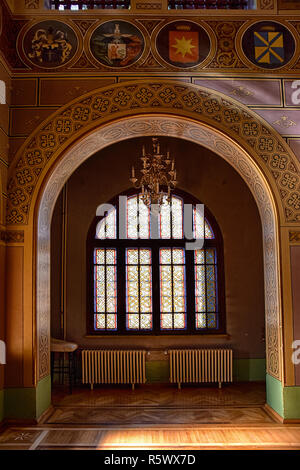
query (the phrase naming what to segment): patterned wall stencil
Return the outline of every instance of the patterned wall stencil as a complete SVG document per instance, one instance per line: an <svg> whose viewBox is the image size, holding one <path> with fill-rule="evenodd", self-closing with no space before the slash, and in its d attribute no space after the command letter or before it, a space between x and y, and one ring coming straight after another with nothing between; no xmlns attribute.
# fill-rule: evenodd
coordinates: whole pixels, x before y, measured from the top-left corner
<svg viewBox="0 0 300 470"><path fill-rule="evenodd" d="M110 85L102 89L94 90L61 108L38 127L26 142L22 150L16 157L9 170L7 224L26 224L35 188L45 166L54 155L62 151L62 144L71 143L83 132L85 127L91 128L103 125L107 120L151 111L155 113L181 113L219 129L238 141L240 145L253 150L256 157L277 190L277 194L281 201L280 205L285 214L286 221L300 223L300 189L299 164L293 155L290 148L268 124L260 121L257 114L236 101L212 91L181 82L153 79Z"/></svg>
<svg viewBox="0 0 300 470"><path fill-rule="evenodd" d="M280 23L268 21L261 21L250 26L245 32L242 38L242 48L245 55L254 65L266 69L275 69L285 66L292 58L295 52L295 41L293 36L289 30L284 25Z"/></svg>
<svg viewBox="0 0 300 470"><path fill-rule="evenodd" d="M199 24L189 21L174 21L164 26L158 33L156 39L156 48L161 58L169 64L179 68L189 68L197 66L207 58L210 52L211 47L209 35L207 33Z"/></svg>
<svg viewBox="0 0 300 470"><path fill-rule="evenodd" d="M90 49L95 59L103 65L114 68L130 66L140 58L143 52L145 43L142 32L134 25L125 21L109 21L100 25L93 33L90 40Z"/></svg>
<svg viewBox="0 0 300 470"><path fill-rule="evenodd" d="M23 40L23 52L25 56L25 60L30 62L39 67L54 68L62 66L69 62L76 52L78 45L78 40L74 30L68 24L57 21L43 21L32 26L25 34Z"/></svg>

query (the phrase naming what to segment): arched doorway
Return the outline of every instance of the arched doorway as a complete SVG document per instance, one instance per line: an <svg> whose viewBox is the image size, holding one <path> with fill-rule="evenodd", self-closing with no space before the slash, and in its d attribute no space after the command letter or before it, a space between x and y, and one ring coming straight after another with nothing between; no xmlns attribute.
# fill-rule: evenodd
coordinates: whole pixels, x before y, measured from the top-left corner
<svg viewBox="0 0 300 470"><path fill-rule="evenodd" d="M266 290L268 294L265 299L267 320L272 311L271 299L279 295L277 283L270 279L270 275L277 272L277 259L274 255L277 251L276 214L271 195L267 188L263 179L257 170L251 167L246 153L239 149L233 144L228 142L213 130L207 128L203 130L199 124L190 122L188 126L182 118L151 116L126 119L122 122L110 125L111 142L116 142L116 131L123 127L123 131L117 141L127 139L132 136L158 135L171 135L195 142L200 142L228 161L237 170L247 183L257 203L261 217L263 230L263 241L265 253L270 255L265 257L265 276L267 285L275 288L275 292L270 293L269 286ZM49 259L50 247L50 230L52 210L57 196L67 179L80 164L99 149L99 134L104 132L106 137L105 147L108 143L108 128L106 127L96 131L98 135L92 134L85 143L85 148L89 148L89 153L82 151L82 143L76 145L66 154L65 159L58 164L55 171L50 177L40 203L38 226L38 238L37 242L38 266L48 267L42 270L38 268L37 275L37 284L38 292L43 292L37 307L45 308L45 298L49 299L49 287L50 263ZM268 359L272 366L273 356L267 348Z"/></svg>
<svg viewBox="0 0 300 470"><path fill-rule="evenodd" d="M285 143L272 128L245 107L223 95L195 86L158 81L116 85L91 93L58 111L28 139L12 166L10 185L10 201L7 221L9 225L17 224L25 226L28 222L28 243L32 237L31 227L36 223L36 274L37 362L35 368L37 381L49 376L49 334L50 306L49 285L50 263L50 221L55 201L64 183L76 168L89 156L112 143L139 136L170 136L195 142L215 152L233 166L246 182L256 201L260 213L263 231L265 282L267 375L270 387L274 379L278 392L283 376L282 323L279 251L279 225L298 224L297 195L288 186L283 193L280 186L280 159L289 171L299 174L299 164ZM31 180L26 192L20 186L18 176L19 171L29 171ZM19 203L15 204L15 192L18 187ZM293 370L289 364L289 375ZM272 393L269 402L272 407Z"/></svg>

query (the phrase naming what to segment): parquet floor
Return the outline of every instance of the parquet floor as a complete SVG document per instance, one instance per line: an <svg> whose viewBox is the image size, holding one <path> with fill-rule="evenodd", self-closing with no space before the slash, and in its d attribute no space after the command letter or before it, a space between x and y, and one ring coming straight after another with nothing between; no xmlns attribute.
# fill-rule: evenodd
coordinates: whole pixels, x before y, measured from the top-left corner
<svg viewBox="0 0 300 470"><path fill-rule="evenodd" d="M53 408L37 426L7 426L0 434L0 449L54 450L93 449L105 450L156 449L162 450L235 449L292 449L300 450L300 425L284 425L274 421L264 410L265 396L264 384L252 384L229 385L220 390L214 387L185 387L180 391L169 385L155 385L141 386L133 392L128 388L102 387L91 391L85 388L77 388L71 396L63 389L56 389L53 394Z"/></svg>

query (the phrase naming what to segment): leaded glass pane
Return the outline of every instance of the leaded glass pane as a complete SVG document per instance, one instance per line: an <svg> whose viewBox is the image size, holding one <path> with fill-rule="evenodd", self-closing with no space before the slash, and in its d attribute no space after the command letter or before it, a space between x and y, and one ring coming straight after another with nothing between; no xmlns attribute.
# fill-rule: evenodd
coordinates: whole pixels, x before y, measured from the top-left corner
<svg viewBox="0 0 300 470"><path fill-rule="evenodd" d="M203 250L195 250L195 264L204 264L205 262L205 251Z"/></svg>
<svg viewBox="0 0 300 470"><path fill-rule="evenodd" d="M161 207L159 220L160 236L163 239L167 239L171 238L171 209L170 204L166 201L166 197L164 197L164 202L162 206Z"/></svg>
<svg viewBox="0 0 300 470"><path fill-rule="evenodd" d="M216 314L209 313L208 315L207 313L207 327L210 328L215 328L217 327L216 318Z"/></svg>
<svg viewBox="0 0 300 470"><path fill-rule="evenodd" d="M141 249L139 250L140 260L140 264L151 264L151 251L148 249Z"/></svg>
<svg viewBox="0 0 300 470"><path fill-rule="evenodd" d="M111 209L109 213L100 221L96 228L96 238L99 239L115 239L116 237L116 209L114 208L115 209Z"/></svg>
<svg viewBox="0 0 300 470"><path fill-rule="evenodd" d="M152 315L148 314L141 314L140 319L140 328L143 330L148 330L152 329Z"/></svg>
<svg viewBox="0 0 300 470"><path fill-rule="evenodd" d="M106 249L106 264L110 264L115 265L116 263L116 250L114 249ZM103 263L98 263L101 264Z"/></svg>
<svg viewBox="0 0 300 470"><path fill-rule="evenodd" d="M183 202L180 198L176 197L173 196L171 200L172 202L172 238L176 239L180 239L183 238Z"/></svg>
<svg viewBox="0 0 300 470"><path fill-rule="evenodd" d="M95 305L95 311L98 312L105 312L105 297L103 296L99 296L94 300L96 300Z"/></svg>
<svg viewBox="0 0 300 470"><path fill-rule="evenodd" d="M173 315L170 313L165 313L161 314L161 329L173 329Z"/></svg>
<svg viewBox="0 0 300 470"><path fill-rule="evenodd" d="M184 264L184 250L180 248L180 249L173 248L172 251L172 258L173 264Z"/></svg>
<svg viewBox="0 0 300 470"><path fill-rule="evenodd" d="M96 317L96 329L105 329L105 314L97 314Z"/></svg>
<svg viewBox="0 0 300 470"><path fill-rule="evenodd" d="M160 264L171 264L172 258L172 253L171 249L160 249Z"/></svg>
<svg viewBox="0 0 300 470"><path fill-rule="evenodd" d="M116 268L115 266L107 265L106 268L106 282L114 282L116 279Z"/></svg>
<svg viewBox="0 0 300 470"><path fill-rule="evenodd" d="M187 326L185 325L186 317L185 319L186 315L182 313L179 314L177 313L175 314L174 315L174 329L183 329Z"/></svg>
<svg viewBox="0 0 300 470"><path fill-rule="evenodd" d="M150 210L143 202L140 195L139 196L135 195L127 199L127 237L131 239L136 239L140 238L142 239L146 239L150 238Z"/></svg>
<svg viewBox="0 0 300 470"><path fill-rule="evenodd" d="M101 295L100 294L99 290L103 292L105 287L104 281L105 279L105 266L95 266L94 271L95 269L95 279L97 283L97 295Z"/></svg>
<svg viewBox="0 0 300 470"><path fill-rule="evenodd" d="M116 249L97 249L94 250L94 263L98 263L94 267L94 311L98 313L95 317L95 329L99 330L112 329L116 329L117 320L116 316L117 308L117 294L116 261Z"/></svg>
<svg viewBox="0 0 300 470"><path fill-rule="evenodd" d="M139 238L144 239L149 239L150 237L150 211L149 209L143 202L140 194L139 199L139 207L138 205L139 212L138 216L139 230Z"/></svg>
<svg viewBox="0 0 300 470"><path fill-rule="evenodd" d="M194 207L194 238L197 239L203 239L204 237L204 220L202 216L196 209L196 207Z"/></svg>
<svg viewBox="0 0 300 470"><path fill-rule="evenodd" d="M151 298L147 296L141 296L140 301L140 311L143 313L150 313L152 310Z"/></svg>
<svg viewBox="0 0 300 470"><path fill-rule="evenodd" d="M131 239L137 239L138 237L138 202L136 194L135 196L127 198L127 237Z"/></svg>
<svg viewBox="0 0 300 470"><path fill-rule="evenodd" d="M116 297L107 297L107 312L111 313L116 312Z"/></svg>
<svg viewBox="0 0 300 470"><path fill-rule="evenodd" d="M161 313L168 312L171 310L172 310L172 297L170 296L165 295L161 295Z"/></svg>
<svg viewBox="0 0 300 470"><path fill-rule="evenodd" d="M216 264L216 250L214 249L207 249L206 252L206 263L209 264Z"/></svg>
<svg viewBox="0 0 300 470"><path fill-rule="evenodd" d="M201 329L206 328L206 314L204 313L198 313L200 314L196 314L196 327L197 329Z"/></svg>
<svg viewBox="0 0 300 470"><path fill-rule="evenodd" d="M151 250L149 249L128 248L126 251L126 301L127 323L127 329L148 329L152 328L152 277L151 254ZM147 316L142 316L145 314L150 314Z"/></svg>
<svg viewBox="0 0 300 470"><path fill-rule="evenodd" d="M107 314L107 326L106 324L107 329L115 330L117 326L116 321L116 315L114 314Z"/></svg>
<svg viewBox="0 0 300 470"><path fill-rule="evenodd" d="M128 249L126 250L127 256L127 264L131 264L135 265L138 264L138 259L139 261L138 254L138 250L136 249Z"/></svg>
<svg viewBox="0 0 300 470"><path fill-rule="evenodd" d="M205 239L215 239L214 234L212 229L208 221L202 217L201 213L195 209L197 208L195 206L194 209L194 237L198 239L203 239L205 234Z"/></svg>
<svg viewBox="0 0 300 470"><path fill-rule="evenodd" d="M186 324L186 298L185 275L185 262L184 249L180 248L160 248L160 309L162 314L161 317L161 329L181 328L185 328ZM171 315L172 322L171 326L166 327L166 322L170 321L169 316L164 316L164 314ZM177 319L175 325L175 314Z"/></svg>
<svg viewBox="0 0 300 470"><path fill-rule="evenodd" d="M205 238L208 239L214 239L214 235L211 227L207 220L205 218Z"/></svg>
<svg viewBox="0 0 300 470"><path fill-rule="evenodd" d="M130 314L128 315L127 316L128 321L127 328L130 329L139 329L139 314Z"/></svg>
<svg viewBox="0 0 300 470"><path fill-rule="evenodd" d="M174 312L184 312L185 310L185 298L177 295L175 295L174 298Z"/></svg>
<svg viewBox="0 0 300 470"><path fill-rule="evenodd" d="M105 262L105 250L103 249L95 249L94 254L94 264L104 264Z"/></svg>
<svg viewBox="0 0 300 470"><path fill-rule="evenodd" d="M195 250L195 308L197 313L196 320L196 329L205 328L217 328L217 283L216 250L215 248L208 248L205 250ZM211 312L215 312L212 315Z"/></svg>

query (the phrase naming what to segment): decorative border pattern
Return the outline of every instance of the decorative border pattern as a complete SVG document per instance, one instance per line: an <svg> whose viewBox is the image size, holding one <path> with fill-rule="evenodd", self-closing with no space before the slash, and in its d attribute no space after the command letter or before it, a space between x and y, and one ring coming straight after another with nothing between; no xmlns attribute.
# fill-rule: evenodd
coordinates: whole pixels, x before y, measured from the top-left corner
<svg viewBox="0 0 300 470"><path fill-rule="evenodd" d="M39 7L39 0L25 0L25 5L24 5L26 9L38 9Z"/></svg>
<svg viewBox="0 0 300 470"><path fill-rule="evenodd" d="M40 379L49 374L50 314L50 246L51 235L50 231L52 212L58 194L67 180L76 168L94 153L111 144L127 139L141 136L164 135L185 139L202 145L218 154L228 162L244 179L254 196L258 206L262 222L264 251L265 294L266 316L266 344L267 366L268 373L281 380L281 364L280 360L282 339L280 327L281 321L281 311L279 279L278 243L277 222L275 204L271 197L269 188L261 171L245 151L229 137L226 137L217 130L185 117L159 116L149 116L130 117L102 126L98 126L94 131L81 139L65 152L47 181L40 203L38 215L37 247L37 313L38 349L39 353L38 364L38 372Z"/></svg>
<svg viewBox="0 0 300 470"><path fill-rule="evenodd" d="M271 10L275 8L275 5L274 0L260 0L260 9L263 10Z"/></svg>
<svg viewBox="0 0 300 470"><path fill-rule="evenodd" d="M3 241L6 243L24 243L24 231L22 230L8 230L6 231L1 231L0 236L1 241Z"/></svg>
<svg viewBox="0 0 300 470"><path fill-rule="evenodd" d="M50 161L54 161L60 151L62 145L70 144L85 132L114 119L129 115L147 113L165 113L171 115L184 115L203 122L229 135L239 144L256 156L258 165L262 168L268 180L273 182L273 187L277 188L277 197L284 212L286 222L300 222L300 178L299 163L288 146L275 130L253 112L241 104L219 93L194 85L156 80L114 85L99 90L93 91L63 107L49 118L27 139L10 168L9 172L8 193L7 224L27 224L33 194L43 171Z"/></svg>
<svg viewBox="0 0 300 470"><path fill-rule="evenodd" d="M289 234L289 241L292 242L300 242L300 231L290 231Z"/></svg>
<svg viewBox="0 0 300 470"><path fill-rule="evenodd" d="M243 16L235 18L230 22L219 19L214 20L204 19L200 20L192 16L186 16L178 18L171 16L167 18L164 16L153 19L147 19L131 17L130 22L123 16L107 16L103 19L82 19L78 16L64 21L69 26L74 29L78 37L78 51L76 68L91 71L108 70L93 58L89 46L89 39L94 29L100 26L103 22L116 21L127 21L138 27L145 25L145 31L142 31L145 41L145 48L142 58L128 66L127 70L139 72L160 71L164 72L178 70L178 68L161 60L156 48L155 38L168 23L176 21L191 21L196 23L207 31L211 44L211 51L208 57L201 63L190 70L196 71L200 70L213 71L217 69L230 72L233 68L241 72L256 71L267 72L267 70L252 63L243 53L241 41L242 35L253 23L261 21L269 21L270 17L247 19ZM8 34L2 48L7 60L12 68L28 72L35 70L41 74L50 71L33 64L25 58L22 48L22 40L27 31L36 21L13 19L9 17L10 26ZM285 65L275 69L278 74L294 73L297 68L296 62L300 52L300 21L289 21L285 16L276 17L275 21L288 29L294 37L296 50L293 58ZM71 61L61 67L59 71L72 71L75 62ZM273 8L273 0L261 0L264 4L263 8L268 10ZM85 63L79 58L87 56L89 60ZM153 60L145 60L149 55ZM152 9L157 4L150 4ZM52 21L62 21L62 19L56 19ZM146 11L151 11L148 7Z"/></svg>

